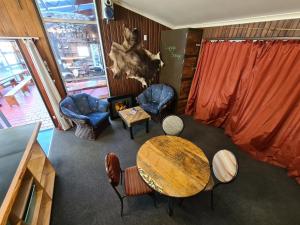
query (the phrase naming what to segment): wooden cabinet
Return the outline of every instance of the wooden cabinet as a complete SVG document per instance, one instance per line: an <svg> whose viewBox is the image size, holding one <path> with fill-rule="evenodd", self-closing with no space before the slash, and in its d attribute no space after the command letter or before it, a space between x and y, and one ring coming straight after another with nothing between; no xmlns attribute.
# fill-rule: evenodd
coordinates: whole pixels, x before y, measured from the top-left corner
<svg viewBox="0 0 300 225"><path fill-rule="evenodd" d="M0 149L2 153L9 153L13 157L7 158L5 154L0 154L2 159L6 161L7 167L10 169L5 173L1 173L2 178L7 181L1 188L1 202L2 200L0 211L0 225L26 225L45 225L50 224L50 218L53 194L54 184L56 172L36 139L41 123L14 128L10 128L1 132L2 137L6 137L16 143L9 144L14 147ZM22 140L17 139L21 136L26 136L22 132L32 132L27 135L28 138L21 138ZM16 136L11 136L13 134Z"/></svg>
<svg viewBox="0 0 300 225"><path fill-rule="evenodd" d="M172 30L162 31L161 37L161 41L160 46L162 59L165 64L160 73L160 83L165 83L171 85L175 90L177 95L176 104L176 112L180 114L184 113L185 108L191 85L195 71L202 37L202 29L178 29L176 30Z"/></svg>

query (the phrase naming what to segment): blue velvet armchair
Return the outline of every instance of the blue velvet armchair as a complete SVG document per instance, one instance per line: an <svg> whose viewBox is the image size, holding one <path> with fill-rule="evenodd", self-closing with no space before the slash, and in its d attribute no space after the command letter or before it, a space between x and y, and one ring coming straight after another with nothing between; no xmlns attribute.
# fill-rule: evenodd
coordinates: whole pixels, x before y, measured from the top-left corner
<svg viewBox="0 0 300 225"><path fill-rule="evenodd" d="M85 93L82 93L70 96L69 96L60 102L60 109L62 114L67 118L73 121L76 125L76 129L75 134L76 136L84 139L95 140L97 137L100 131L110 124L108 119L109 115L108 110L109 103L91 96Z"/></svg>
<svg viewBox="0 0 300 225"><path fill-rule="evenodd" d="M147 112L155 116L163 117L162 116L162 114L167 108L170 104L174 98L174 92L173 88L167 85L163 84L154 84L150 86L143 92L137 97L137 101L142 108Z"/></svg>

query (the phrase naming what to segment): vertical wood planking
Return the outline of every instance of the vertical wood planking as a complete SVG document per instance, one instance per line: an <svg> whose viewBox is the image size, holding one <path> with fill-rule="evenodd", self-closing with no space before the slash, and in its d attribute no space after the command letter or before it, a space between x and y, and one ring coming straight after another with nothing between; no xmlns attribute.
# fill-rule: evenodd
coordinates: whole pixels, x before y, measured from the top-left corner
<svg viewBox="0 0 300 225"><path fill-rule="evenodd" d="M12 1L0 0L0 37L11 37L26 36L39 37L39 39L36 43L37 48L40 52L41 56L47 63L51 71L51 77L55 80L55 84L58 90L62 97L64 97L66 93L60 75L58 68L53 55L45 32L40 18L37 10L36 9L34 1L22 1L22 8L19 6L17 1ZM44 99L48 99L45 93L41 92ZM51 107L49 101L46 101L47 108ZM53 116L55 115L52 113L50 114ZM34 73L31 75L36 76Z"/></svg>
<svg viewBox="0 0 300 225"><path fill-rule="evenodd" d="M108 24L102 19L101 12L101 5L99 0L97 5L99 14L99 19L101 30L102 39L106 65L108 67L112 66L112 62L107 55L109 54L112 42L123 43L123 25L124 25L131 29L136 27L139 31L141 40L145 48L152 52L156 54L159 50L160 38L161 31L170 29L162 25L149 19L124 8L115 4L114 6L115 12L115 20L108 23ZM115 80L111 71L107 68L108 75L108 79L110 90L112 96L116 96L130 94L135 95L139 94L143 90L139 81L131 79L120 78ZM148 40L145 42L143 39L144 34L148 35ZM154 79L157 81L157 77Z"/></svg>

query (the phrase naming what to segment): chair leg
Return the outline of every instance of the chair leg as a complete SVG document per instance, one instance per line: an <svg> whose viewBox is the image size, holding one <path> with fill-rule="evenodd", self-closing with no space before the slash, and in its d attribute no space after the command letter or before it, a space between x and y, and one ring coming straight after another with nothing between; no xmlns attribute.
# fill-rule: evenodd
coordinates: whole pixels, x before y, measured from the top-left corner
<svg viewBox="0 0 300 225"><path fill-rule="evenodd" d="M118 191L116 187L117 186L115 186L112 184L111 184L117 195L121 203L121 218L123 215L123 199L127 196L125 195L126 196L121 196L121 195Z"/></svg>
<svg viewBox="0 0 300 225"><path fill-rule="evenodd" d="M214 210L214 203L213 192L213 188L211 191L211 209Z"/></svg>
<svg viewBox="0 0 300 225"><path fill-rule="evenodd" d="M123 215L123 198L120 199L121 203L121 218Z"/></svg>

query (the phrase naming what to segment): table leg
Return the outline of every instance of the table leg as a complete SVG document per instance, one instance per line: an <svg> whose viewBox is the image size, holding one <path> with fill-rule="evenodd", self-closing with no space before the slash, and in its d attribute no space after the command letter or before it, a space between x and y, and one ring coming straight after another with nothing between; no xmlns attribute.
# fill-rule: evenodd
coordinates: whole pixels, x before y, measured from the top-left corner
<svg viewBox="0 0 300 225"><path fill-rule="evenodd" d="M171 197L169 197L168 202L168 212L169 216L172 216L173 214L173 198Z"/></svg>
<svg viewBox="0 0 300 225"><path fill-rule="evenodd" d="M133 127L131 126L129 127L130 131L130 135L131 139L134 139L133 134Z"/></svg>
<svg viewBox="0 0 300 225"><path fill-rule="evenodd" d="M146 120L146 133L149 133L149 120Z"/></svg>
<svg viewBox="0 0 300 225"><path fill-rule="evenodd" d="M0 118L5 124L7 128L10 127L11 127L11 125L5 116L2 112L1 110L0 112Z"/></svg>
<svg viewBox="0 0 300 225"><path fill-rule="evenodd" d="M126 125L124 121L122 120L124 130L125 128L126 130Z"/></svg>

